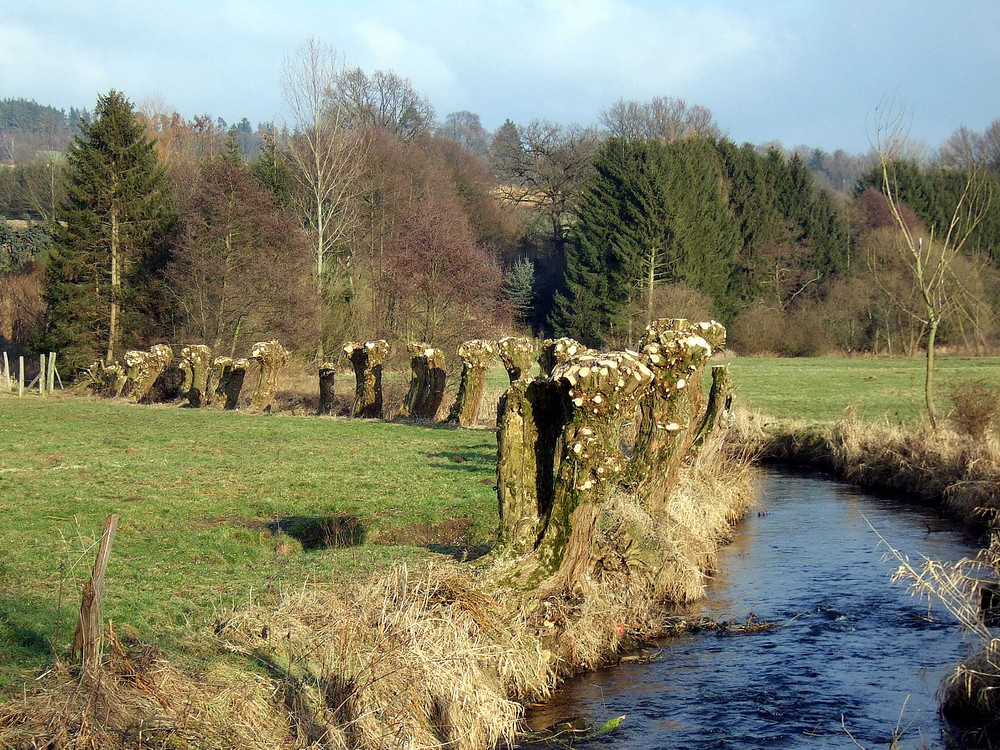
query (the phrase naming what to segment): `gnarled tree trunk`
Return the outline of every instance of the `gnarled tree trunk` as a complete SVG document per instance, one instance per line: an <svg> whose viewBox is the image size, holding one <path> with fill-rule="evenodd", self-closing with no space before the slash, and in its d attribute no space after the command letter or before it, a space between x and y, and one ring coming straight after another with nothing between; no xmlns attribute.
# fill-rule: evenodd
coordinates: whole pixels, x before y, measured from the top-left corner
<svg viewBox="0 0 1000 750"><path fill-rule="evenodd" d="M444 352L423 343L411 343L407 346L411 357L411 377L410 388L401 408L401 416L413 418L434 419L443 398L447 374Z"/></svg>
<svg viewBox="0 0 1000 750"><path fill-rule="evenodd" d="M533 342L525 337L518 337L509 336L500 339L497 343L500 358L506 368L511 383L521 379L527 379L531 367L535 349Z"/></svg>
<svg viewBox="0 0 1000 750"><path fill-rule="evenodd" d="M250 356L258 361L260 370L259 376L251 400L251 411L269 411L277 394L280 375L288 363L290 353L277 340L266 342L259 342L254 345Z"/></svg>
<svg viewBox="0 0 1000 750"><path fill-rule="evenodd" d="M353 417L383 419L382 369L389 353L389 344L384 339L372 342L355 342L345 345L344 352L351 361L356 377L356 396L353 409Z"/></svg>
<svg viewBox="0 0 1000 750"><path fill-rule="evenodd" d="M336 367L334 363L326 362L320 365L318 374L319 380L319 402L318 413L321 415L332 415L334 410Z"/></svg>
<svg viewBox="0 0 1000 750"><path fill-rule="evenodd" d="M496 342L489 340L470 340L462 344L458 349L458 353L463 362L463 369L457 397L449 416L448 422L456 422L465 427L474 425L477 419L480 405L485 389L487 371L499 352Z"/></svg>
<svg viewBox="0 0 1000 750"><path fill-rule="evenodd" d="M187 392L187 397L191 406L200 407L206 400L206 395L208 384L208 372L211 355L211 349L205 345L190 345L183 348L181 352L181 357L191 369L191 383Z"/></svg>
<svg viewBox="0 0 1000 750"><path fill-rule="evenodd" d="M692 324L682 319L662 319L653 322L648 326L639 347L642 360L654 374L653 389L641 400L635 448L628 471L628 478L636 491L649 499L662 499L676 481L681 464L693 442L704 400L701 383L703 364L714 352L725 345L725 328L714 322Z"/></svg>
<svg viewBox="0 0 1000 750"><path fill-rule="evenodd" d="M134 403L141 403L147 399L156 380L173 359L173 352L169 346L162 344L156 344L147 352L133 350L126 352L124 359L126 370L126 375L131 385L129 397Z"/></svg>

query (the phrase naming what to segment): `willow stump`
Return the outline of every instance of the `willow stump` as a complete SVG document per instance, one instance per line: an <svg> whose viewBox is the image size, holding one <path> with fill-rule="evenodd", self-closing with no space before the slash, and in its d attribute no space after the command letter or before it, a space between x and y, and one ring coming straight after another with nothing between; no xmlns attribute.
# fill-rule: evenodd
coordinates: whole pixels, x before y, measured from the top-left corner
<svg viewBox="0 0 1000 750"><path fill-rule="evenodd" d="M449 422L456 422L465 428L476 424L480 406L485 389L487 371L499 352L496 341L476 339L464 342L458 349L458 354L464 364L458 393L448 419Z"/></svg>
<svg viewBox="0 0 1000 750"><path fill-rule="evenodd" d="M174 356L170 347L163 344L156 344L147 351L128 351L124 356L127 377L131 385L129 399L135 403L140 403L147 400L155 382L160 375L173 360Z"/></svg>
<svg viewBox="0 0 1000 750"><path fill-rule="evenodd" d="M545 339L539 351L538 362L542 376L550 376L555 366L583 354L591 354L595 352L572 338L564 337L557 339Z"/></svg>
<svg viewBox="0 0 1000 750"><path fill-rule="evenodd" d="M730 377L728 367L724 365L716 365L712 367L712 383L705 410L693 440L693 447L699 450L705 446L711 436L718 434L728 427L732 419L732 404L735 386Z"/></svg>
<svg viewBox="0 0 1000 750"><path fill-rule="evenodd" d="M699 422L704 400L701 383L703 364L725 341L725 329L717 322L691 323L683 319L660 319L648 326L639 346L642 360L654 374L653 386L641 402L635 447L628 472L630 482L638 492L650 499L664 497L676 481L683 460L691 448Z"/></svg>
<svg viewBox="0 0 1000 750"><path fill-rule="evenodd" d="M534 380L515 380L498 402L498 423L497 486L500 521L499 542L502 548L516 556L533 551L541 539L552 508L555 483L554 468L561 436L570 411L567 393L557 381L539 378Z"/></svg>
<svg viewBox="0 0 1000 750"><path fill-rule="evenodd" d="M318 374L319 382L319 402L318 413L321 415L332 415L334 412L335 396L335 387L336 367L334 363L329 362L325 362L320 365Z"/></svg>
<svg viewBox="0 0 1000 750"><path fill-rule="evenodd" d="M213 359L208 369L208 374L205 401L206 405L218 406L224 399L224 395L221 388L221 385L226 373L231 370L233 361L229 356L220 356Z"/></svg>
<svg viewBox="0 0 1000 750"><path fill-rule="evenodd" d="M361 343L357 342L347 344L343 350L350 360L354 369L356 380L356 394L353 410L353 417L383 419L382 369L389 353L389 343L383 339L378 341Z"/></svg>
<svg viewBox="0 0 1000 750"><path fill-rule="evenodd" d="M223 369L216 391L224 398L223 405L224 410L233 410L237 409L248 368L250 363L248 359L243 358L233 361Z"/></svg>
<svg viewBox="0 0 1000 750"><path fill-rule="evenodd" d="M434 419L443 399L447 376L444 352L423 343L411 343L407 347L411 357L411 377L410 388L401 408L401 417Z"/></svg>
<svg viewBox="0 0 1000 750"><path fill-rule="evenodd" d="M280 377L289 360L290 353L276 339L266 342L259 342L255 344L251 352L251 358L257 361L259 365L259 376L251 400L251 410L257 412L269 411L277 394Z"/></svg>
<svg viewBox="0 0 1000 750"><path fill-rule="evenodd" d="M521 379L527 379L532 363L535 350L534 343L526 337L518 337L509 336L500 339L497 343L500 358L508 374L511 383Z"/></svg>
<svg viewBox="0 0 1000 750"><path fill-rule="evenodd" d="M202 406L207 400L208 374L211 357L211 349L205 345L191 345L183 348L181 352L181 358L189 365L191 372L191 383L186 395L191 406L196 407Z"/></svg>

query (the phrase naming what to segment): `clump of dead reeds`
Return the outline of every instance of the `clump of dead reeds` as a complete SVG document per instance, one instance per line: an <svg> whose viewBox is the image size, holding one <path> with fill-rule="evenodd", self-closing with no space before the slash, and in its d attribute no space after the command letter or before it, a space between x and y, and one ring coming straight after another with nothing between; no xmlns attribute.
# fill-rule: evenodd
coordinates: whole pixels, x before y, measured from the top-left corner
<svg viewBox="0 0 1000 750"><path fill-rule="evenodd" d="M287 704L294 717L301 737L328 747L403 748L447 745L456 748L485 748L512 741L522 713L521 701L542 697L552 686L550 662L526 629L518 608L478 589L469 575L452 565L435 564L416 574L403 565L350 596L315 585L285 595L277 606L239 610L219 626L219 632L233 648L267 663L284 685Z"/></svg>
<svg viewBox="0 0 1000 750"><path fill-rule="evenodd" d="M125 648L112 638L111 652L100 669L81 671L58 664L37 680L33 690L0 706L0 746L12 748L97 748L106 749L159 747L183 749L278 748L293 746L286 719L276 710L268 679L220 666L196 679L170 665L155 648L147 646Z"/></svg>

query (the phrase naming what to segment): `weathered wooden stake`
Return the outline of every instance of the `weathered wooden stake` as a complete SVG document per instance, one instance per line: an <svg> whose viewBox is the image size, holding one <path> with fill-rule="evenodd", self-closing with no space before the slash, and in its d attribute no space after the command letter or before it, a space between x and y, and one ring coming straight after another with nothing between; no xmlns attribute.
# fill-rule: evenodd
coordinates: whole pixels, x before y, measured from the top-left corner
<svg viewBox="0 0 1000 750"><path fill-rule="evenodd" d="M6 391L12 390L12 383L11 379L8 354L5 350L3 353L3 369L2 376L0 376L0 386Z"/></svg>
<svg viewBox="0 0 1000 750"><path fill-rule="evenodd" d="M20 355L19 360L18 392L19 398L24 396L24 382L25 378L24 371L24 357Z"/></svg>
<svg viewBox="0 0 1000 750"><path fill-rule="evenodd" d="M47 388L50 393L53 393L55 389L55 383L56 367L55 369L56 356L56 352L49 352L48 359Z"/></svg>
<svg viewBox="0 0 1000 750"><path fill-rule="evenodd" d="M101 651L102 634L100 614L104 583L104 578L120 515L111 513L106 519L103 532L91 578L84 586L79 617L73 645L73 654L81 658L82 665L85 670L91 670L99 666Z"/></svg>
<svg viewBox="0 0 1000 750"><path fill-rule="evenodd" d="M46 354L40 354L40 366L38 378L38 385L39 395L43 397L46 395Z"/></svg>

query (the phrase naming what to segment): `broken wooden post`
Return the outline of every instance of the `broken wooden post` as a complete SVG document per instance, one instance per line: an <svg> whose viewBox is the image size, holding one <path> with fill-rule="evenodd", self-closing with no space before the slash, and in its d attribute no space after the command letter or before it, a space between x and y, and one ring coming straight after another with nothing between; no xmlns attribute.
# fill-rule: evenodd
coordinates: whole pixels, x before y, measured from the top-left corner
<svg viewBox="0 0 1000 750"><path fill-rule="evenodd" d="M126 369L126 375L130 389L128 393L129 399L136 404L146 401L156 380L168 365L172 362L174 355L170 347L164 344L156 344L147 351L130 350L126 352L123 359Z"/></svg>
<svg viewBox="0 0 1000 750"><path fill-rule="evenodd" d="M478 339L464 342L458 349L458 354L463 363L463 367L460 384L457 396L448 418L448 422L456 422L465 427L474 425L477 421L479 409L485 389L487 371L499 352L495 341Z"/></svg>
<svg viewBox="0 0 1000 750"><path fill-rule="evenodd" d="M269 411L277 394L280 375L288 363L290 354L276 339L266 342L259 342L255 344L250 357L258 361L260 370L258 380L251 401L251 410L260 412Z"/></svg>
<svg viewBox="0 0 1000 750"><path fill-rule="evenodd" d="M97 668L100 662L102 637L101 618L100 614L105 574L119 519L119 514L111 514L106 518L104 528L91 578L84 586L79 617L74 638L73 653L81 659L83 668L88 671Z"/></svg>
<svg viewBox="0 0 1000 750"><path fill-rule="evenodd" d="M335 396L335 387L336 367L334 363L330 362L325 362L320 365L318 374L319 380L319 402L318 413L321 415L332 415L334 412Z"/></svg>
<svg viewBox="0 0 1000 750"><path fill-rule="evenodd" d="M527 379L530 371L535 350L533 341L525 337L508 336L500 339L497 343L499 355L507 371L511 384L520 379Z"/></svg>
<svg viewBox="0 0 1000 750"><path fill-rule="evenodd" d="M556 365L569 360L578 355L591 353L595 352L572 338L564 337L557 339L546 339L541 345L538 356L541 375L545 377L550 375Z"/></svg>
<svg viewBox="0 0 1000 750"><path fill-rule="evenodd" d="M400 415L404 417L423 419L434 419L443 398L447 374L444 352L423 343L410 343L407 348L411 357L411 379L409 391L401 407Z"/></svg>
<svg viewBox="0 0 1000 750"><path fill-rule="evenodd" d="M190 367L191 375L191 382L186 394L190 405L194 407L200 407L207 401L208 373L211 356L211 350L208 346L199 344L184 347L181 352L181 358Z"/></svg>
<svg viewBox="0 0 1000 750"><path fill-rule="evenodd" d="M389 343L384 340L370 342L350 342L343 349L352 364L356 379L356 395L352 412L354 417L383 419L382 368L389 354Z"/></svg>
<svg viewBox="0 0 1000 750"><path fill-rule="evenodd" d="M675 482L682 462L691 447L698 425L704 399L701 386L702 370L705 361L725 344L725 328L716 322L691 323L683 319L660 319L648 325L640 345L642 360L654 374L653 387L641 401L635 447L628 471L628 479L634 490L653 502L664 498Z"/></svg>
<svg viewBox="0 0 1000 750"><path fill-rule="evenodd" d="M245 378L250 362L244 358L233 361L224 369L219 382L217 390L224 398L223 409L228 410L235 410L238 405Z"/></svg>

